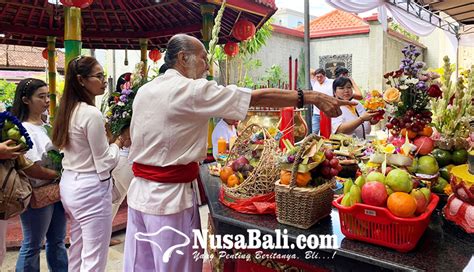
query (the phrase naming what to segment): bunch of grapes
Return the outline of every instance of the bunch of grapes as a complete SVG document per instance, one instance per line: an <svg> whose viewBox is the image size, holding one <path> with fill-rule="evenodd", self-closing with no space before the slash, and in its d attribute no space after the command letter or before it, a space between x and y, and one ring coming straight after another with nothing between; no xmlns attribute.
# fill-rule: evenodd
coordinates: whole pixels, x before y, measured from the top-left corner
<svg viewBox="0 0 474 272"><path fill-rule="evenodd" d="M399 131L404 128L410 130L414 132L418 132L422 131L424 127L432 121L432 112L428 110L425 110L421 112L417 113L411 109L406 111L405 116L396 117L392 117L386 125L387 128L391 130L397 134L401 132Z"/></svg>
<svg viewBox="0 0 474 272"><path fill-rule="evenodd" d="M339 160L335 157L334 153L329 149L326 149L324 153L325 157L325 159L319 166L315 168L314 173L321 176L326 179L330 179L338 175L341 170L342 170L342 166L339 164Z"/></svg>

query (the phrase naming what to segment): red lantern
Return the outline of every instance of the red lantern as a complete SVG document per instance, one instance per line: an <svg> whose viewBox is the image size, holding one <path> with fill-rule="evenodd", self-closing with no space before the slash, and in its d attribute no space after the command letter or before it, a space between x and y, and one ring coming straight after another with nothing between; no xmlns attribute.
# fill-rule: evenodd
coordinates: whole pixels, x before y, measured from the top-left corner
<svg viewBox="0 0 474 272"><path fill-rule="evenodd" d="M159 50L155 48L156 49L152 49L149 53L149 58L154 62L156 63L160 58L161 60L161 56L162 56L160 51Z"/></svg>
<svg viewBox="0 0 474 272"><path fill-rule="evenodd" d="M93 1L94 0L60 0L60 1L64 6L69 7L85 8L91 5Z"/></svg>
<svg viewBox="0 0 474 272"><path fill-rule="evenodd" d="M232 33L233 36L240 41L244 41L251 38L255 35L256 29L255 25L251 22L245 19L242 19L237 22L234 27Z"/></svg>
<svg viewBox="0 0 474 272"><path fill-rule="evenodd" d="M48 60L48 50L46 47L42 52L42 57L46 60Z"/></svg>
<svg viewBox="0 0 474 272"><path fill-rule="evenodd" d="M239 50L239 45L237 43L233 42L227 42L224 47L224 51L227 56L232 57L236 56L238 54Z"/></svg>

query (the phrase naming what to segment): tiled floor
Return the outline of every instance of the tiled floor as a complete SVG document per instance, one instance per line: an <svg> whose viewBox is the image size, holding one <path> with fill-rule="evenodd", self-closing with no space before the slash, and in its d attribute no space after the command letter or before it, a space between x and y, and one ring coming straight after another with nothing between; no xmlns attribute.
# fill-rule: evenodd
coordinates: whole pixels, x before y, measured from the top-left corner
<svg viewBox="0 0 474 272"><path fill-rule="evenodd" d="M108 257L107 271L122 271L123 259L124 244L123 242L125 238L125 231L114 232L113 238L122 241L122 243L110 247ZM17 258L18 254L18 248L7 250L6 258L3 265L0 269L1 272L8 271L14 271ZM207 205L200 207L201 225L202 229L207 229L208 213L209 211ZM41 271L48 271L45 256L44 250L42 250L41 255ZM205 260L203 267L203 271L206 272L211 271L209 262Z"/></svg>

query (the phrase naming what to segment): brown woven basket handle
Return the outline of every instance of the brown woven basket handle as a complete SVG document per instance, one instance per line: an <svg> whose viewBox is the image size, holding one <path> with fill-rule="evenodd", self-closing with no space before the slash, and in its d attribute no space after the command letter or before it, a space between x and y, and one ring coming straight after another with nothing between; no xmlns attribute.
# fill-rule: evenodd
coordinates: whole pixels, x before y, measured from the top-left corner
<svg viewBox="0 0 474 272"><path fill-rule="evenodd" d="M303 161L302 157L303 153L308 145L312 143L315 140L319 140L320 138L321 137L316 134L312 133L306 137L303 141L300 149L296 155L293 163L291 177L290 188L292 188L296 186L296 180L299 164Z"/></svg>
<svg viewBox="0 0 474 272"><path fill-rule="evenodd" d="M268 132L262 127L261 126L254 123L252 123L243 129L239 137L238 136L232 148L229 152L229 156L227 158L225 162L225 165L227 165L232 156L235 152L235 149L237 149L239 144L241 143L242 139L240 138L241 136L246 134L246 133L250 132L251 136L253 133L254 127L257 127L258 130L262 130L263 131L264 141L267 139L267 134Z"/></svg>

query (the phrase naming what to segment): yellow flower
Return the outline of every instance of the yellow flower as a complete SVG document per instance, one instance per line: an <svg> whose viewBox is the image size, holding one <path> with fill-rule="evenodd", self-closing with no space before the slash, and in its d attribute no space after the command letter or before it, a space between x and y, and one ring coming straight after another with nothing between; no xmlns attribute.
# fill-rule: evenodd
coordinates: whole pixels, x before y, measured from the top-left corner
<svg viewBox="0 0 474 272"><path fill-rule="evenodd" d="M388 89L384 92L383 99L388 103L395 103L400 101L400 95L401 95L399 90L395 88L392 87Z"/></svg>
<svg viewBox="0 0 474 272"><path fill-rule="evenodd" d="M370 162L367 162L366 166L370 168L377 168L381 165L379 163L375 163L368 161Z"/></svg>
<svg viewBox="0 0 474 272"><path fill-rule="evenodd" d="M377 90L371 90L370 93L371 96L374 97L381 97L381 95L379 91Z"/></svg>
<svg viewBox="0 0 474 272"><path fill-rule="evenodd" d="M386 145L383 149L383 152L389 154L393 154L396 148L394 145L390 144Z"/></svg>
<svg viewBox="0 0 474 272"><path fill-rule="evenodd" d="M112 112L110 111L109 110L106 114L107 118L108 117L112 116Z"/></svg>

